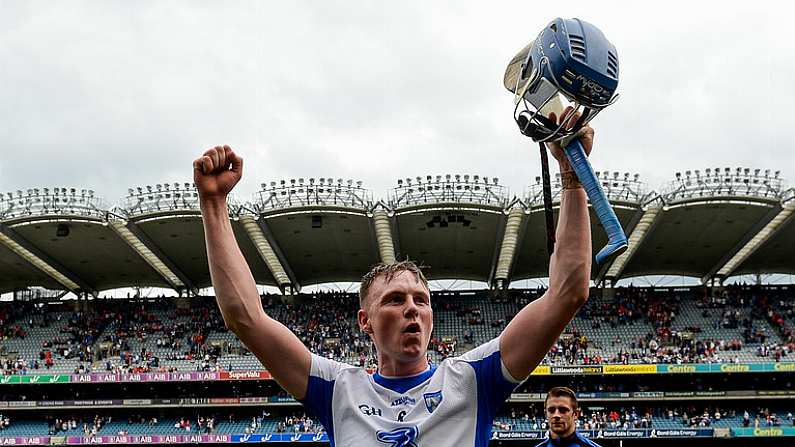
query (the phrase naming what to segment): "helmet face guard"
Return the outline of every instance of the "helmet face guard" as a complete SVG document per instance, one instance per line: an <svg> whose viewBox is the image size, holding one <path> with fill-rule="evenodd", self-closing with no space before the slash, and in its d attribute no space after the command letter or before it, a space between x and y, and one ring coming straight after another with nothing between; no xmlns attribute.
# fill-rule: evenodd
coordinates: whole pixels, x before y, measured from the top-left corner
<svg viewBox="0 0 795 447"><path fill-rule="evenodd" d="M515 95L514 118L523 133L538 142L558 141L577 132L603 109L617 100L618 62L616 49L595 26L578 19L562 19L558 18L545 27L534 41L521 50L510 62L504 75L504 86ZM557 124L547 117L553 112L559 119L567 108L580 113L579 119L570 129L566 129L565 120Z"/></svg>

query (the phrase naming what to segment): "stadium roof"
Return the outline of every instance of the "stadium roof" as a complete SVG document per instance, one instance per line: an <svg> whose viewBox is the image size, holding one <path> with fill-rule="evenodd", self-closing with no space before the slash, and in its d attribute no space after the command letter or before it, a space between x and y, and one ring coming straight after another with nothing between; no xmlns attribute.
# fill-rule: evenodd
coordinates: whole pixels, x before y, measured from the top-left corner
<svg viewBox="0 0 795 447"><path fill-rule="evenodd" d="M362 184L331 179L301 179L263 184L253 203L229 205L234 234L258 284L296 289L315 283L358 280L375 262L409 258L426 265L429 279L471 279L503 287L513 280L547 276L546 232L539 180L521 197L511 197L495 178L450 175L401 180L386 200L375 201ZM195 292L211 284L197 194L191 183L158 185L132 189L119 205L109 209L90 191L61 188L21 191L0 196L0 293L34 286L90 293L121 287L164 287ZM605 172L598 174L630 241L630 249L610 264L593 268L592 277L600 282L654 273L693 276L706 281L743 273L795 273L795 190L785 190L778 174L727 168L681 173L659 193L649 190L637 177ZM604 232L592 212L593 253L605 244ZM557 178L553 187L556 216L561 188Z"/></svg>

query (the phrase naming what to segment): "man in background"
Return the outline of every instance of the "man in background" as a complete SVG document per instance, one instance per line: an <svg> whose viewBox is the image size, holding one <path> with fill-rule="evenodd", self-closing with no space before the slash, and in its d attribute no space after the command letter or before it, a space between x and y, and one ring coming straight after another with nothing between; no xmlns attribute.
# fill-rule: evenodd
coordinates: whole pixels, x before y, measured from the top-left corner
<svg viewBox="0 0 795 447"><path fill-rule="evenodd" d="M549 391L544 403L544 410L549 428L549 437L535 447L543 447L552 446L559 447L601 447L588 438L581 435L576 429L576 422L581 414L575 392L566 387L555 387Z"/></svg>

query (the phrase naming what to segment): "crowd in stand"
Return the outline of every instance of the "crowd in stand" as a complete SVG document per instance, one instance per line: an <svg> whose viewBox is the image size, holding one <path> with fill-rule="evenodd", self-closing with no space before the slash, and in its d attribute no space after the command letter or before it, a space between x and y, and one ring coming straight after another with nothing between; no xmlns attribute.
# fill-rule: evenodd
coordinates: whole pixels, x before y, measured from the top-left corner
<svg viewBox="0 0 795 447"><path fill-rule="evenodd" d="M655 292L649 289L628 287L619 289L614 300L589 303L580 313L581 319L590 322L592 330L601 330L607 325L611 330L644 321L654 330L630 341L615 336L610 343L611 351L618 351L605 357L603 346L595 346L573 324L550 351L547 361L554 364L594 364L665 363L669 364L696 363L740 362L739 353L747 344L756 344L756 355L776 361L786 360L795 348L792 332L787 323L795 314L791 297L781 298L772 306L769 292L757 287L744 287L730 286L712 295L705 294L695 300L703 318L712 320L713 329L736 330L737 336L728 338L700 338L703 328L699 327L673 328L673 324L681 314L681 304L684 297L675 292ZM776 330L777 336L769 333L763 320ZM718 317L713 317L713 311L719 311Z"/></svg>
<svg viewBox="0 0 795 447"><path fill-rule="evenodd" d="M297 335L312 352L322 356L340 361L353 358L358 366L374 367L374 352L368 336L359 329L354 319L360 303L354 294L331 292L320 292L315 294L304 296L294 304L276 305L272 298L265 301L266 310L275 318L283 323Z"/></svg>
<svg viewBox="0 0 795 447"><path fill-rule="evenodd" d="M648 288L626 287L617 289L614 300L592 299L550 351L544 363L553 364L708 363L719 362L739 362L739 352L749 352L748 345L759 357L773 361L791 360L795 345L791 323L795 317L795 307L792 297L781 291L770 292L763 288L748 286L730 286L714 293L705 292L695 297L685 292L658 292ZM227 332L213 299L194 299L188 308L178 308L170 300L122 302L106 300L92 302L89 311L67 313L46 311L46 307L0 305L0 334L3 339L26 339L32 328L56 325L62 329L56 337L42 341L36 358L4 354L0 347L0 364L5 374L23 374L38 370L47 371L61 359L75 359L75 373L98 372L131 373L176 371L180 361L188 361L198 371L219 371L232 367L222 359L228 354L249 354L239 343L207 342L211 334ZM291 303L281 302L281 297L263 296L263 305L272 316L285 324L314 352L323 356L371 368L377 364L370 338L358 328L355 318L359 303L356 293L320 292L309 295L297 295ZM514 315L519 308L545 291L540 289L531 294L511 290L504 296L483 295L475 304L467 304L467 299L446 293L431 300L439 318L443 314L459 320L455 327L464 327L462 334L433 335L429 349L433 361L440 361L486 341L485 334L496 334ZM712 321L713 328L737 334L727 338L701 337L704 327L675 328L675 322L681 317L683 300L695 301L704 318ZM613 332L618 328L639 323L652 328L646 335L627 339L616 336L606 344L589 338L577 325L590 325L590 330ZM480 308L483 302L490 306L489 313Z"/></svg>
<svg viewBox="0 0 795 447"><path fill-rule="evenodd" d="M276 432L281 433L287 432L300 433L318 433L324 431L322 424L317 423L305 414L295 414L293 415L285 416L282 421L277 422L276 427Z"/></svg>
<svg viewBox="0 0 795 447"><path fill-rule="evenodd" d="M214 416L197 416L193 425L190 418L181 417L177 420L175 420L174 427L187 432L193 432L209 434L214 433L216 421ZM157 426L157 418L153 418L149 422L150 426Z"/></svg>
<svg viewBox="0 0 795 447"><path fill-rule="evenodd" d="M80 430L79 434L86 436L96 436L104 426L112 421L112 416L104 416L96 415L92 418L77 417L61 418L57 418L47 417L48 433L51 436L70 432L74 433L78 430Z"/></svg>
<svg viewBox="0 0 795 447"><path fill-rule="evenodd" d="M23 339L26 337L27 333L19 322L32 312L33 306L29 303L25 303L21 305L17 303L0 303L0 339L18 338Z"/></svg>

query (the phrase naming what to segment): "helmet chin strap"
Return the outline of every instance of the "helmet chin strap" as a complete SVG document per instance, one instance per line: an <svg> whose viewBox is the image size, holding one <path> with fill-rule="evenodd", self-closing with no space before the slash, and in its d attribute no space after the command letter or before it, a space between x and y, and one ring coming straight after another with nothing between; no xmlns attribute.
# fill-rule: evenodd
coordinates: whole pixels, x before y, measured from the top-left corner
<svg viewBox="0 0 795 447"><path fill-rule="evenodd" d="M553 254L556 241L555 232L555 228L552 204L551 187L550 175L549 170L547 149L545 143L539 142L542 169L543 191L544 209L547 239L547 248L549 256Z"/></svg>

